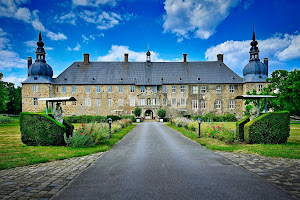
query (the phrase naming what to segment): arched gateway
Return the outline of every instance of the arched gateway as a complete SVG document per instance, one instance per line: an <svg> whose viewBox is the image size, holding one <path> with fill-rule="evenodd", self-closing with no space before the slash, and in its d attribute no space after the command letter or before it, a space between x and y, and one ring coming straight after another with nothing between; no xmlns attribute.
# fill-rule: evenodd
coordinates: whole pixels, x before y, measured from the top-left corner
<svg viewBox="0 0 300 200"><path fill-rule="evenodd" d="M146 110L145 113L145 119L153 119L153 111L151 110Z"/></svg>

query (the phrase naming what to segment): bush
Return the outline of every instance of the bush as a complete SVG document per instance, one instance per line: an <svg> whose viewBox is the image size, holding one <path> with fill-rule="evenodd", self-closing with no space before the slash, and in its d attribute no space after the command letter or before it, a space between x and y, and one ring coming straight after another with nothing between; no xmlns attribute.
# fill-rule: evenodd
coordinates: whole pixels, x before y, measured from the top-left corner
<svg viewBox="0 0 300 200"><path fill-rule="evenodd" d="M194 131L198 130L199 124L198 126L198 122L194 121L191 121L190 123L189 121L188 128L189 129L191 130Z"/></svg>
<svg viewBox="0 0 300 200"><path fill-rule="evenodd" d="M121 119L130 119L132 123L133 122L136 122L136 118L133 116L121 116Z"/></svg>
<svg viewBox="0 0 300 200"><path fill-rule="evenodd" d="M95 145L94 138L93 140L92 132L86 132L86 130L82 128L83 129L76 129L72 136L68 137L64 133L64 139L67 145L73 147L90 147Z"/></svg>
<svg viewBox="0 0 300 200"><path fill-rule="evenodd" d="M108 114L107 119L111 118L113 122L116 121L120 120L121 118L121 117L114 115L109 115Z"/></svg>
<svg viewBox="0 0 300 200"><path fill-rule="evenodd" d="M68 120L64 119L63 122L63 124L66 128L66 136L71 136L74 130L74 127Z"/></svg>
<svg viewBox="0 0 300 200"><path fill-rule="evenodd" d="M226 114L223 118L224 122L236 122L237 120L236 116L233 114Z"/></svg>
<svg viewBox="0 0 300 200"><path fill-rule="evenodd" d="M65 145L64 139L64 135L66 132L66 127L50 117L46 115L42 114L25 113L21 113L20 118L20 124L21 138L22 142L26 144L27 145L31 145L35 146L39 145L46 146L58 146Z"/></svg>
<svg viewBox="0 0 300 200"><path fill-rule="evenodd" d="M244 125L250 121L250 116L248 116L244 118L236 123L236 133L235 138L237 139L244 140Z"/></svg>
<svg viewBox="0 0 300 200"><path fill-rule="evenodd" d="M142 110L141 108L137 107L136 107L134 111L135 112L133 112L136 117L140 117Z"/></svg>
<svg viewBox="0 0 300 200"><path fill-rule="evenodd" d="M181 127L183 127L188 128L188 124L193 121L191 120L190 120L184 117L178 117L180 118L175 118L174 122L176 126Z"/></svg>
<svg viewBox="0 0 300 200"><path fill-rule="evenodd" d="M194 115L196 116L191 116L190 118L196 121L199 119L197 118L201 118L202 121L205 121L203 116L199 115Z"/></svg>
<svg viewBox="0 0 300 200"><path fill-rule="evenodd" d="M160 109L159 108L158 113L159 118L163 119L166 115L166 110L164 109Z"/></svg>
<svg viewBox="0 0 300 200"><path fill-rule="evenodd" d="M262 143L277 144L286 143L289 136L290 126L290 113L287 111L284 111L280 112L273 112L264 114L254 119L246 124L245 123L244 130L245 131L244 138L245 142L250 143Z"/></svg>
<svg viewBox="0 0 300 200"><path fill-rule="evenodd" d="M234 136L235 134L235 130L233 130L225 128L225 127L212 125L211 127L209 126L207 126L206 132L206 136L212 138L219 139L217 140L223 141L229 143L230 143L234 142L235 138Z"/></svg>
<svg viewBox="0 0 300 200"><path fill-rule="evenodd" d="M191 117L191 115L189 114L185 114L184 117L190 119Z"/></svg>
<svg viewBox="0 0 300 200"><path fill-rule="evenodd" d="M86 115L83 115L79 116L66 116L63 118L71 123L89 123L96 122L100 123L101 122L106 122L106 117L102 116L92 116Z"/></svg>
<svg viewBox="0 0 300 200"><path fill-rule="evenodd" d="M13 121L15 120L9 117L0 115L0 124L2 123L6 123L4 124L9 123L15 122Z"/></svg>

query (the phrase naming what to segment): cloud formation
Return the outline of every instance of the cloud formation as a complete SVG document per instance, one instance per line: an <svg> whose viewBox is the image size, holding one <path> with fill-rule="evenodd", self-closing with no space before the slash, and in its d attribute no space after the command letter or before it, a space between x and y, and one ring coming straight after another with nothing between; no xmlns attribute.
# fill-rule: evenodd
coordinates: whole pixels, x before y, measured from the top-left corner
<svg viewBox="0 0 300 200"><path fill-rule="evenodd" d="M291 34L276 34L269 38L264 40L258 40L258 45L260 52L261 62L263 57L268 57L270 60L270 67L279 67L285 65L282 61L289 61L293 60L300 59L300 33L289 35ZM216 55L220 53L224 54L224 63L237 72L242 72L243 68L249 61L249 56L250 44L251 40L243 41L235 41L231 40L222 43L218 45L208 48L205 53L205 58L208 60L216 60Z"/></svg>
<svg viewBox="0 0 300 200"><path fill-rule="evenodd" d="M77 45L73 48L72 48L68 46L67 50L70 51L79 51L81 49L81 45L77 43Z"/></svg>
<svg viewBox="0 0 300 200"><path fill-rule="evenodd" d="M214 34L218 25L230 14L230 10L238 5L242 0L220 0L216 1L208 0L166 0L164 8L165 8L166 14L164 17L164 22L163 26L164 32L170 32L176 34L178 38L178 42L181 42L184 38L188 38L193 37L203 39L207 39Z"/></svg>
<svg viewBox="0 0 300 200"><path fill-rule="evenodd" d="M72 0L73 5L76 6L83 6L96 7L107 4L111 6L116 6L118 2L118 0Z"/></svg>

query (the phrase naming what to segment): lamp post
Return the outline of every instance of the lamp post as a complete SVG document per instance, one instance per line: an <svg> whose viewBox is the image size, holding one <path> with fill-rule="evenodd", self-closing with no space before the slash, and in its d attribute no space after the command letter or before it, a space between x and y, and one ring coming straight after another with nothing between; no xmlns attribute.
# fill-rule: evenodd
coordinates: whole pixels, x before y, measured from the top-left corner
<svg viewBox="0 0 300 200"><path fill-rule="evenodd" d="M201 118L198 118L199 130L199 134L198 138L200 138L201 128Z"/></svg>
<svg viewBox="0 0 300 200"><path fill-rule="evenodd" d="M171 126L172 124L173 116L171 114Z"/></svg>
<svg viewBox="0 0 300 200"><path fill-rule="evenodd" d="M111 138L111 129L112 119L110 118L108 119L109 127L109 138Z"/></svg>

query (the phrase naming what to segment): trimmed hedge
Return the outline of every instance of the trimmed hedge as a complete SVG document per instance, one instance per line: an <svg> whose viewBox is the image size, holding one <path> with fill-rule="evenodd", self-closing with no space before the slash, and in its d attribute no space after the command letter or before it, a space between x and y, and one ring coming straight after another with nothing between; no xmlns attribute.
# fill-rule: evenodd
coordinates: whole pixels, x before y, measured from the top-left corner
<svg viewBox="0 0 300 200"><path fill-rule="evenodd" d="M64 138L64 133L66 133L66 126L63 125L58 122L49 116L45 114L25 113L21 113L20 118L20 123L21 139L24 144L34 146L40 145L43 146L60 146L65 145Z"/></svg>
<svg viewBox="0 0 300 200"><path fill-rule="evenodd" d="M237 139L244 140L244 125L250 121L250 116L246 116L246 117L236 123L236 127L235 138Z"/></svg>
<svg viewBox="0 0 300 200"><path fill-rule="evenodd" d="M113 122L114 121L117 121L121 119L121 117L114 115L109 115L108 114L107 119L111 118Z"/></svg>
<svg viewBox="0 0 300 200"><path fill-rule="evenodd" d="M84 123L99 122L99 123L102 122L106 122L107 118L104 116L95 116L85 115L82 115L78 116L66 116L63 118L71 123Z"/></svg>
<svg viewBox="0 0 300 200"><path fill-rule="evenodd" d="M199 118L201 118L202 121L207 122L236 122L237 120L236 116L233 114L228 114L221 116L215 115L211 113L208 113L203 116L199 115L193 116L189 115L185 115L185 117L189 118L188 119L192 118L190 119L197 120Z"/></svg>
<svg viewBox="0 0 300 200"><path fill-rule="evenodd" d="M289 136L290 128L290 113L287 111L283 111L281 112L273 112L264 114L254 119L246 124L245 123L244 129L245 135L244 133L244 138L245 142L250 143L254 143L277 144L286 143Z"/></svg>
<svg viewBox="0 0 300 200"><path fill-rule="evenodd" d="M132 115L128 116L124 115L125 116L121 116L121 119L130 119L132 123L133 122L136 122L136 118Z"/></svg>

